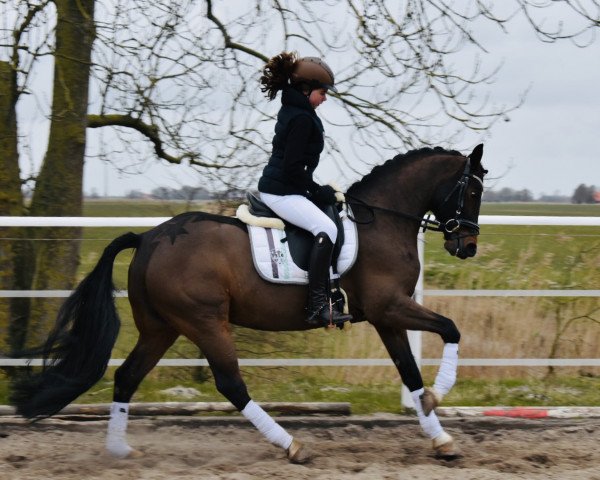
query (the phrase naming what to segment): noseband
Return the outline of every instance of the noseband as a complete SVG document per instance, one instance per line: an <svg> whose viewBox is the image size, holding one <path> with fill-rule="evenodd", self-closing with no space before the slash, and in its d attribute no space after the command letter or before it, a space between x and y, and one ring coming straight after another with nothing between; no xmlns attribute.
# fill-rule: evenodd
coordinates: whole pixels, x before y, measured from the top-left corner
<svg viewBox="0 0 600 480"><path fill-rule="evenodd" d="M467 159L464 170L456 184L444 200L441 205L442 206L448 202L454 193L458 191L457 205L454 217L447 220L443 223L437 220L431 220L430 215L423 217L381 207L370 205L359 199L346 194L347 204L365 208L371 212L372 218L367 221L359 221L353 216L348 217L357 224L369 224L374 221L375 211L379 211L419 222L423 232L428 230L446 233L456 233L462 227L468 228L472 235L478 235L480 231L479 224L470 220L461 217L464 206L467 189L470 179L475 179L483 186L483 180L475 175L471 173L470 156Z"/></svg>

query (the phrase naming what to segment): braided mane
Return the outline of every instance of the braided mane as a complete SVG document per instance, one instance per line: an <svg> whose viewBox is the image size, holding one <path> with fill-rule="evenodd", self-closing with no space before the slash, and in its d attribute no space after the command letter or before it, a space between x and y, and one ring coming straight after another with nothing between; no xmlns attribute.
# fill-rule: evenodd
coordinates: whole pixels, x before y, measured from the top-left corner
<svg viewBox="0 0 600 480"><path fill-rule="evenodd" d="M403 154L399 154L381 165L375 166L371 172L366 175L360 180L351 185L346 193L351 194L355 194L368 185L389 175L391 171L405 166L424 157L435 155L442 155L463 156L460 152L453 150L447 150L441 147L426 147L419 149L409 151Z"/></svg>

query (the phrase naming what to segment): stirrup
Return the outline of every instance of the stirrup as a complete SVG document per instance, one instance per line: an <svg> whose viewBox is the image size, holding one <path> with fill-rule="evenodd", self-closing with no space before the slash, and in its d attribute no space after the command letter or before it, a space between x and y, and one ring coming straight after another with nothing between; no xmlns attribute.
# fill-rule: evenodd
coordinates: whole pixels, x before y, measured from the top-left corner
<svg viewBox="0 0 600 480"><path fill-rule="evenodd" d="M338 311L329 303L324 303L316 310L309 314L306 320L310 325L328 327L340 326L344 323L353 319L351 315L342 313Z"/></svg>

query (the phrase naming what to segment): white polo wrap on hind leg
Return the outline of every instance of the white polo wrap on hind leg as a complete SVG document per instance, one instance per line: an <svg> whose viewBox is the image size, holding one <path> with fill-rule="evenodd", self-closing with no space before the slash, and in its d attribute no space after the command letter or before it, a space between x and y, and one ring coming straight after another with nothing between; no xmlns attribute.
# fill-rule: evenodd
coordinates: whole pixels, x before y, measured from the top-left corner
<svg viewBox="0 0 600 480"><path fill-rule="evenodd" d="M435 393L441 397L447 394L455 384L458 364L458 344L454 343L446 343L444 346L440 367L433 386Z"/></svg>
<svg viewBox="0 0 600 480"><path fill-rule="evenodd" d="M424 388L410 392L413 400L420 424L424 432L429 438L434 439L444 433L443 429L434 411L429 414L429 416L425 416L423 410L420 397L424 392Z"/></svg>
<svg viewBox="0 0 600 480"><path fill-rule="evenodd" d="M108 428L106 442L106 448L110 454L116 457L123 458L127 457L132 450L132 448L127 444L126 437L126 432L128 419L129 405L128 403L113 402L110 411L110 418L108 424Z"/></svg>
<svg viewBox="0 0 600 480"><path fill-rule="evenodd" d="M287 450L291 445L293 438L278 424L257 404L251 400L241 412L271 443Z"/></svg>

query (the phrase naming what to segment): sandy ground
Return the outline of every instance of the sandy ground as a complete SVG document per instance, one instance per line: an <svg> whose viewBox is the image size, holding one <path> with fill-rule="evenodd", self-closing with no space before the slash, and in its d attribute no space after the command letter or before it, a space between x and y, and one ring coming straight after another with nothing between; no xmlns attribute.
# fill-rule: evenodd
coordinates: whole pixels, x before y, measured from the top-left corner
<svg viewBox="0 0 600 480"><path fill-rule="evenodd" d="M71 419L52 419L30 426L13 417L0 417L0 480L49 479L225 479L236 480L259 479L347 479L474 480L537 479L600 480L600 419L521 419L480 417L470 418L442 418L443 425L459 442L464 456L457 460L445 461L434 458L429 441L422 436L415 418L404 416L372 416L368 417L280 417L279 421L295 437L309 445L315 456L308 465L289 464L282 450L270 445L242 419L217 417L180 417L132 418L129 428L129 443L145 453L143 457L130 460L116 460L103 453L105 418L82 422Z"/></svg>

